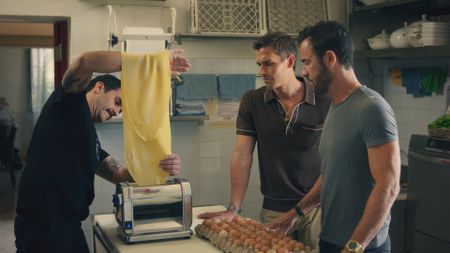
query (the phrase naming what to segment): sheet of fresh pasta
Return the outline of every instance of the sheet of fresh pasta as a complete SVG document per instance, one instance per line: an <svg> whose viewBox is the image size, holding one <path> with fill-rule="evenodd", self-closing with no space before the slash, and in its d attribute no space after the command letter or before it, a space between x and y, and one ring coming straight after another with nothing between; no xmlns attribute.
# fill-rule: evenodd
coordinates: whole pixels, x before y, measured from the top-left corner
<svg viewBox="0 0 450 253"><path fill-rule="evenodd" d="M164 51L154 54L144 54L122 53L121 91L122 95L124 142L124 158L130 174L138 185L152 185L165 183L169 173L162 170L159 166L160 160L164 159L166 155L171 154L171 135L169 109L169 101L171 93L170 82L170 66L168 52Z"/></svg>

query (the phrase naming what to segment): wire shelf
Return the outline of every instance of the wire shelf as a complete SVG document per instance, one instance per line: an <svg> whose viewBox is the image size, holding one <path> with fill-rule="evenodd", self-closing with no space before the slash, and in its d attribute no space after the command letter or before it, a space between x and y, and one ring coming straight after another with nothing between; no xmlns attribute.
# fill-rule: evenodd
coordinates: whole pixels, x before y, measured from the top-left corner
<svg viewBox="0 0 450 253"><path fill-rule="evenodd" d="M191 33L196 34L212 34L249 35L257 35L266 33L266 21L264 0L190 0L191 6Z"/></svg>
<svg viewBox="0 0 450 253"><path fill-rule="evenodd" d="M312 25L321 20L328 20L326 0L268 0L268 16L269 30L272 32L285 32L289 34L298 34L298 32L308 25Z"/></svg>

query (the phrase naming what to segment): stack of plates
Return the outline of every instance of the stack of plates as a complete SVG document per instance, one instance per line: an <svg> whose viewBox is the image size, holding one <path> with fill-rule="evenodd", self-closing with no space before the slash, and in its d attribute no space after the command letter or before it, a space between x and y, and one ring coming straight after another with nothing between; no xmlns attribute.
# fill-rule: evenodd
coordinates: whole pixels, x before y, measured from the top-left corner
<svg viewBox="0 0 450 253"><path fill-rule="evenodd" d="M413 23L406 28L406 36L409 44L414 47L431 46L437 46L450 44L450 23L442 22L422 21Z"/></svg>
<svg viewBox="0 0 450 253"><path fill-rule="evenodd" d="M450 40L450 27L449 23L441 22L423 22L422 25L421 34L422 46L433 46L444 45L449 44Z"/></svg>

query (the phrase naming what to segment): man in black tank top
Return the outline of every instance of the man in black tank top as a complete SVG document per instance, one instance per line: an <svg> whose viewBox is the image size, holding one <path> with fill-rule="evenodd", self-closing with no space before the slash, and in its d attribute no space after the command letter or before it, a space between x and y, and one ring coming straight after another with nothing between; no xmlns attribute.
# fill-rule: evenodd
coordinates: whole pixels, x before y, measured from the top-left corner
<svg viewBox="0 0 450 253"><path fill-rule="evenodd" d="M93 122L104 122L121 112L122 106L120 80L111 75L103 75L90 80L93 72L107 73L121 70L121 52L86 52L71 64L65 74L62 82L51 95L44 106L34 129L27 155L27 160L19 185L15 231L17 252L89 252L85 238L81 228L81 222L89 215L89 207L94 197L94 175L96 174L113 183L133 180L126 167L121 165L105 151L101 148ZM187 59L182 56L180 50L172 50L169 55L172 75L187 71L190 65ZM181 160L177 154L171 154L161 161L160 167L171 175L177 174L181 169Z"/></svg>

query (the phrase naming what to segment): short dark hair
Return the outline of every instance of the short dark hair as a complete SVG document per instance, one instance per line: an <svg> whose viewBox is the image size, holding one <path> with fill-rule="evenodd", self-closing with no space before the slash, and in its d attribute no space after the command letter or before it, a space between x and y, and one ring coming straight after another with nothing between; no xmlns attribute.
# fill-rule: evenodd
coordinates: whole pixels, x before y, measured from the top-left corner
<svg viewBox="0 0 450 253"><path fill-rule="evenodd" d="M340 24L334 21L320 21L314 25L305 27L302 31L299 32L298 39L299 44L306 39L309 39L316 55L321 59L322 59L326 51L329 50L333 51L335 53L340 64L344 65L346 69L347 69L353 66L354 43L352 38L349 32Z"/></svg>
<svg viewBox="0 0 450 253"><path fill-rule="evenodd" d="M297 47L295 41L295 39L282 32L271 32L273 33L268 33L261 37L256 40L253 45L253 49L258 50L266 47L270 47L280 56L283 61L290 55L297 56Z"/></svg>
<svg viewBox="0 0 450 253"><path fill-rule="evenodd" d="M110 74L104 74L106 75L101 75L94 78L89 82L87 88L86 86L86 91L88 92L93 89L96 83L99 82L103 82L105 88L105 92L107 92L111 90L117 90L121 88L121 80L114 76Z"/></svg>

